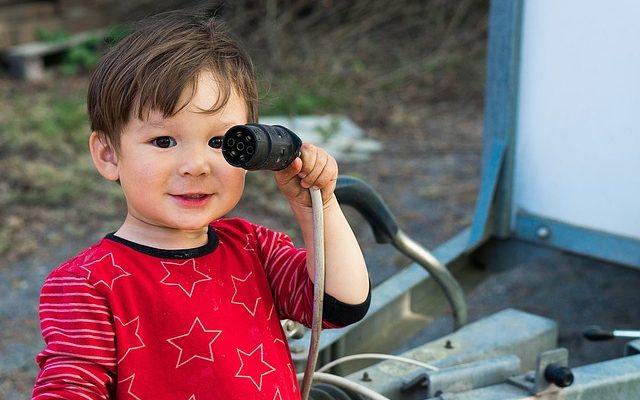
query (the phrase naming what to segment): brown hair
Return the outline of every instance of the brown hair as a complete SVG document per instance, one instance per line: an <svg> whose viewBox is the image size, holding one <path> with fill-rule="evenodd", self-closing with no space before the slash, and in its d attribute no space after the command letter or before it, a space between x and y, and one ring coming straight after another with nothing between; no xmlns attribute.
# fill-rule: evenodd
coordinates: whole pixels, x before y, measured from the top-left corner
<svg viewBox="0 0 640 400"><path fill-rule="evenodd" d="M121 131L133 114L143 120L151 109L161 112L165 118L173 116L188 104L190 96L184 104L177 103L185 88L191 90L192 95L196 93L198 73L208 68L218 80L220 95L210 112L215 112L224 107L233 90L246 101L248 122L258 122L258 99L256 79L252 63L248 55L229 35L225 26L219 21L203 14L174 11L152 17L142 22L137 29L108 51L92 75L89 85L87 102L92 131L98 132L102 140L107 140L117 151L119 147Z"/></svg>

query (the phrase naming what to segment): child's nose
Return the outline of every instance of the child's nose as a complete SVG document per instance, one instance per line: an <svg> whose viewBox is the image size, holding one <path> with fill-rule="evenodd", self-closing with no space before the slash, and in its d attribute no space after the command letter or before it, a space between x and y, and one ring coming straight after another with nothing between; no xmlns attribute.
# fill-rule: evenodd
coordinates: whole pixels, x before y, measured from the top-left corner
<svg viewBox="0 0 640 400"><path fill-rule="evenodd" d="M212 164L214 161L214 156L208 148L204 149L196 149L192 148L184 152L180 166L179 171L181 175L196 176L209 175L212 170Z"/></svg>

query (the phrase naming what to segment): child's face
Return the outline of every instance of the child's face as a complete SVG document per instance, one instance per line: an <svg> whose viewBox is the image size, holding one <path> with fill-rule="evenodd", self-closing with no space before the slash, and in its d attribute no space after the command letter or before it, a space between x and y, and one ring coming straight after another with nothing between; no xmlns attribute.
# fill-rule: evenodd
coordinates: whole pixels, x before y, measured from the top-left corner
<svg viewBox="0 0 640 400"><path fill-rule="evenodd" d="M212 147L210 141L213 137L222 136L231 126L247 123L247 112L244 100L233 92L225 107L215 114L199 112L212 108L218 97L218 85L210 73L202 73L198 81L197 92L189 104L174 116L166 119L158 112L150 113L148 120L131 119L123 131L117 158L118 176L127 201L128 213L125 224L133 224L138 232L145 229L160 231L167 229L181 231L202 231L213 220L224 216L239 202L244 186L245 171L231 166L224 159L220 149Z"/></svg>

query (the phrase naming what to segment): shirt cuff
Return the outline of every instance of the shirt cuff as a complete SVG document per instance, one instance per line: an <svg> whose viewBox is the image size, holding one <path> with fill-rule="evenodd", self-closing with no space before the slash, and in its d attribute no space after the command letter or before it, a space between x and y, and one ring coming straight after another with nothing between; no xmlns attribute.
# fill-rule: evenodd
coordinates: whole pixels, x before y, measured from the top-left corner
<svg viewBox="0 0 640 400"><path fill-rule="evenodd" d="M367 297L365 301L359 304L349 304L338 300L326 293L324 294L323 311L323 320L331 324L339 327L343 327L359 321L364 318L369 309L371 298L371 285L369 282L369 289Z"/></svg>

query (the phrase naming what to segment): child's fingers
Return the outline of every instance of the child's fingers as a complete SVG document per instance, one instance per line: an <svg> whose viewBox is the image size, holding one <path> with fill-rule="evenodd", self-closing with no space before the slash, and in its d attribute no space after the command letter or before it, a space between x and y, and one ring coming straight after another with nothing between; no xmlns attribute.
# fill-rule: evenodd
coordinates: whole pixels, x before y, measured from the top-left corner
<svg viewBox="0 0 640 400"><path fill-rule="evenodd" d="M287 181L298 177L302 170L303 163L300 157L298 157L293 160L289 166L282 170L277 172L279 174L284 177Z"/></svg>
<svg viewBox="0 0 640 400"><path fill-rule="evenodd" d="M333 157L329 155L326 151L319 149L320 150L316 153L315 162L311 171L301 182L301 186L305 188L314 187L322 190L323 198L325 201L332 197L335 187L337 179L338 171L337 163Z"/></svg>
<svg viewBox="0 0 640 400"><path fill-rule="evenodd" d="M276 182L281 186L296 182L296 185L299 181L299 175L303 164L302 160L298 157L287 167L284 169L276 172L275 175Z"/></svg>
<svg viewBox="0 0 640 400"><path fill-rule="evenodd" d="M324 150L311 144L303 144L300 157L295 160L291 165L283 170L276 172L275 178L281 190L286 197L297 202L310 206L310 198L307 189L313 187L321 189L323 194L323 200L326 201L332 197L337 178L337 163L334 158Z"/></svg>
<svg viewBox="0 0 640 400"><path fill-rule="evenodd" d="M311 157L303 158L303 167L301 172L299 175L301 179L301 185L306 188L316 185L316 181L322 172L326 163L327 155L320 151L315 151Z"/></svg>
<svg viewBox="0 0 640 400"><path fill-rule="evenodd" d="M310 144L306 143L302 145L301 150L300 158L302 159L302 167L298 175L303 180L308 177L313 170L317 159L318 148Z"/></svg>
<svg viewBox="0 0 640 400"><path fill-rule="evenodd" d="M327 161L328 155L325 151L312 145L309 145L302 149L301 155L303 163L302 169L299 175L302 181L301 183L303 187L307 188L313 186L322 172Z"/></svg>

